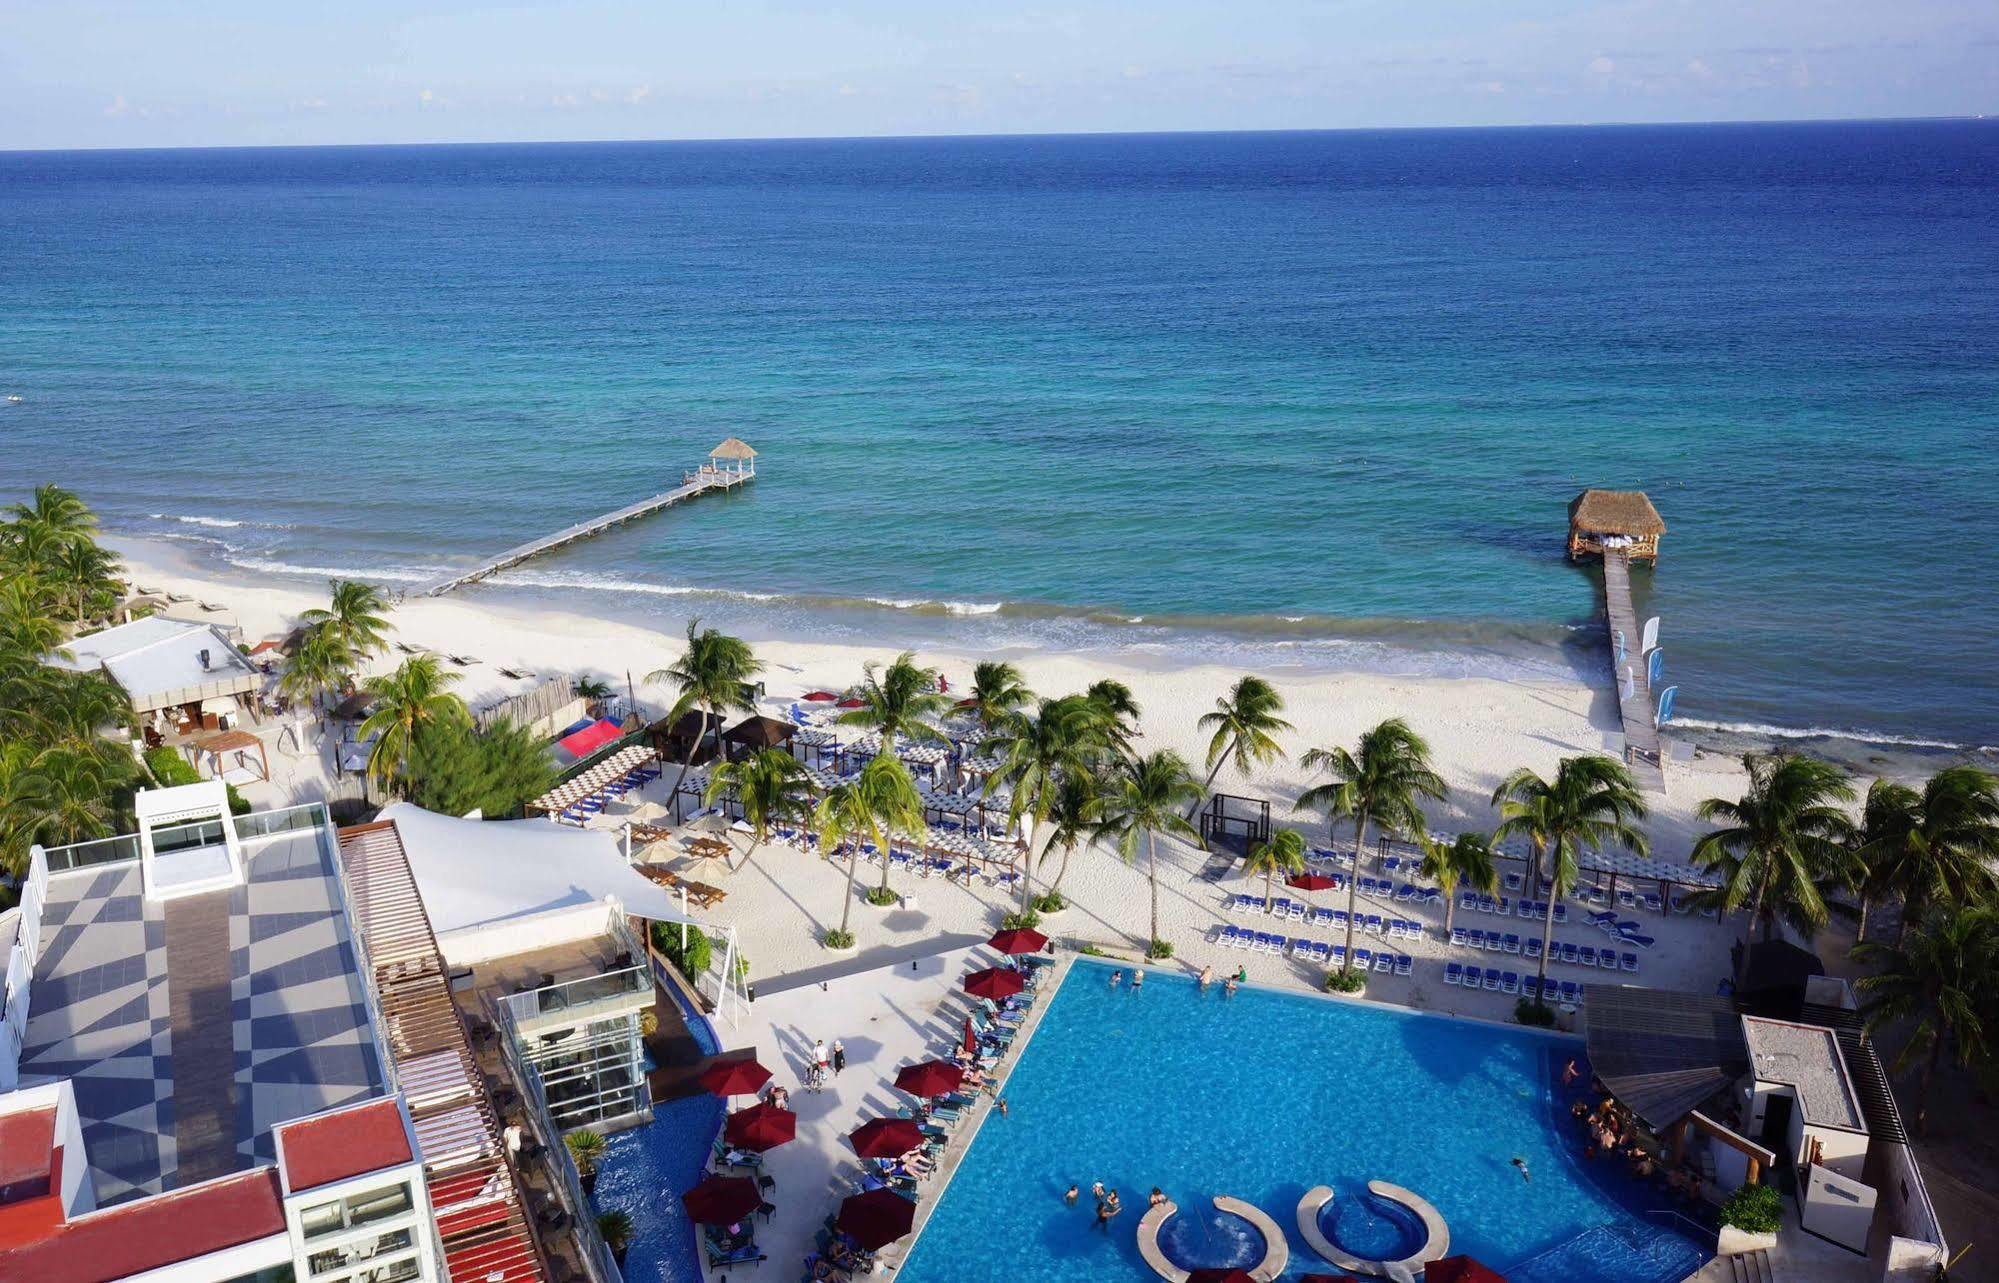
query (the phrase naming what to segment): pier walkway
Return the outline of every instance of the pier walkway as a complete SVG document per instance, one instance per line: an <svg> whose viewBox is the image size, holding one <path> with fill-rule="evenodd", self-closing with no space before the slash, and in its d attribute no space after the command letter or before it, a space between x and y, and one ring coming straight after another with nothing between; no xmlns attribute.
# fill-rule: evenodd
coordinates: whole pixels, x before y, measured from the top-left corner
<svg viewBox="0 0 1999 1283"><path fill-rule="evenodd" d="M652 514L676 504L709 492L731 490L755 479L754 467L719 467L712 463L684 476L681 485L584 522L578 523L546 536L506 550L465 571L415 588L414 595L437 597L545 553ZM733 438L719 446L711 459L741 459L755 454ZM722 453L733 446L748 454Z"/></svg>
<svg viewBox="0 0 1999 1283"><path fill-rule="evenodd" d="M1654 720L1654 699L1645 658L1639 651L1641 640L1630 586L1630 556L1622 549L1605 549L1602 556L1607 618L1613 662L1613 679L1618 695L1626 748L1626 761L1639 787L1648 792L1664 794L1665 789L1660 740Z"/></svg>

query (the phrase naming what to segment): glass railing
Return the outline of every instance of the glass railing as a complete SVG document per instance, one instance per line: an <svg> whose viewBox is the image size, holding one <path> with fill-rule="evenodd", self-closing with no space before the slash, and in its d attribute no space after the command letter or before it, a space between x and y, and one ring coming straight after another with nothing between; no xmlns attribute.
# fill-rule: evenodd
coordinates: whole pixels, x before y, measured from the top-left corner
<svg viewBox="0 0 1999 1283"><path fill-rule="evenodd" d="M326 827L330 822L324 805L320 803L310 803L279 810L250 813L234 817L233 826L239 841L287 833L304 831Z"/></svg>
<svg viewBox="0 0 1999 1283"><path fill-rule="evenodd" d="M142 854L138 835L121 835L44 850L47 868L52 873L138 860Z"/></svg>
<svg viewBox="0 0 1999 1283"><path fill-rule="evenodd" d="M514 1018L523 1024L535 1023L544 1017L584 1013L597 1004L650 993L651 981L643 956L638 956L631 965L604 974L589 976L507 996L504 1000Z"/></svg>

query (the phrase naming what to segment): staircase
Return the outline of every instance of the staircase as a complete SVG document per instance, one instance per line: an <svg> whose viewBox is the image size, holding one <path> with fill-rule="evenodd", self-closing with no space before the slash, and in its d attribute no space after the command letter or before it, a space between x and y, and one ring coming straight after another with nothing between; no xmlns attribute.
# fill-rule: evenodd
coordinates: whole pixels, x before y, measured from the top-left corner
<svg viewBox="0 0 1999 1283"><path fill-rule="evenodd" d="M1875 1139L1904 1144L1907 1138L1886 1073L1870 1041L1866 1037L1859 1013L1847 1008L1808 1003L1801 1008L1800 1021L1832 1029L1853 1078L1853 1086L1860 1100L1869 1135Z"/></svg>
<svg viewBox="0 0 1999 1283"><path fill-rule="evenodd" d="M1778 1277L1768 1252L1762 1249L1717 1258L1686 1279L1684 1283L1775 1283Z"/></svg>

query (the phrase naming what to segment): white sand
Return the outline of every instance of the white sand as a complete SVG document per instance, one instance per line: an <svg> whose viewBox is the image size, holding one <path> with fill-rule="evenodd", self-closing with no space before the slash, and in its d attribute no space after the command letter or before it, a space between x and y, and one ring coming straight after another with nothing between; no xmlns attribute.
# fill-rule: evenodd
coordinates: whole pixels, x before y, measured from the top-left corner
<svg viewBox="0 0 1999 1283"><path fill-rule="evenodd" d="M1311 746L1351 744L1363 729L1386 717L1401 716L1428 739L1451 796L1430 815L1433 828L1488 827L1496 820L1486 800L1497 781L1518 765L1550 773L1563 756L1602 750L1617 717L1611 693L1575 683L1343 673L1271 674L1297 730L1284 741L1293 759L1245 781L1224 770L1218 788L1273 799L1275 816L1324 837L1324 822L1289 814L1289 801L1312 782L1294 760ZM839 919L843 872L818 858L772 848L733 873L701 872L731 892L716 919L738 923L753 977L766 991L834 964L849 970L984 937L1007 907L996 891L912 878L919 908L884 912L858 902L852 911L862 953L838 959L818 948L816 934ZM640 682L639 701L660 709L671 693L643 685L644 674L669 663L678 652L680 620L652 629L565 613L528 611L489 604L474 595L407 601L393 615L398 640L480 657L457 689L475 704L531 683L507 682L495 670L505 664L545 674L596 675L622 689L628 669ZM1043 693L1068 693L1106 675L1128 682L1144 709L1142 749L1175 748L1198 765L1206 748L1195 722L1240 674L1220 667L1158 668L1110 655L1042 653L1017 658L1030 686ZM250 641L282 634L301 610L323 603L324 592L277 579L230 578L190 564L173 548L115 540L136 581L230 604ZM1147 929L1145 876L1100 849L1078 852L1063 887L1073 906L1048 925L1053 932L1082 942L1142 942ZM1218 885L1197 878L1206 854L1182 842L1161 841L1161 931L1181 952L1174 965L1238 964L1244 957L1200 942L1217 923L1222 893L1247 888L1236 876ZM1734 761L1712 758L1669 767L1669 796L1655 800L1647 827L1658 858L1683 861L1698 828L1691 811L1704 796L1738 796L1742 777ZM786 701L813 687L841 688L857 680L863 661L893 657L893 644L874 649L805 641L759 643L771 696ZM1695 919L1674 919L1647 960L1647 980L1680 980L1704 990L1726 966L1727 930ZM1375 997L1497 1017L1512 1000L1445 988L1433 962L1410 980L1381 977L1369 989ZM272 786L251 793L260 806L322 796L309 760L286 764ZM1246 961L1257 980L1311 985L1320 973L1302 963L1257 957ZM930 648L919 655L960 688L978 656ZM1426 957L1450 952L1432 936L1399 948ZM1559 936L1593 944L1597 934L1571 926ZM1505 928L1525 934L1536 925L1516 920ZM1426 915L1382 906L1408 919Z"/></svg>

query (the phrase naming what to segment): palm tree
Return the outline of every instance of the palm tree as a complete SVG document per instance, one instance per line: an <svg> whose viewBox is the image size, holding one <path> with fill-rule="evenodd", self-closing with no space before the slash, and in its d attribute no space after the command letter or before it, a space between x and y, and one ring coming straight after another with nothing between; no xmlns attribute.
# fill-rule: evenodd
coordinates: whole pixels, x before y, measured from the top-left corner
<svg viewBox="0 0 1999 1283"><path fill-rule="evenodd" d="M1563 758L1551 782L1526 767L1513 772L1496 789L1492 799L1502 818L1494 833L1495 841L1518 835L1529 840L1534 874L1528 892L1538 897L1544 864L1550 886L1544 914L1544 927L1535 988L1535 1003L1540 1004L1554 922L1554 906L1568 895L1577 878L1582 850L1621 846L1643 856L1650 847L1636 825L1648 812L1630 771L1618 760L1600 754Z"/></svg>
<svg viewBox="0 0 1999 1283"><path fill-rule="evenodd" d="M1332 780L1309 789L1296 800L1296 809L1325 812L1330 830L1342 818L1353 821L1357 867L1370 824L1385 834L1425 835L1427 830L1420 799L1442 800L1445 790L1443 781L1430 766L1428 743L1399 718L1389 718L1363 733L1353 754L1343 747L1310 750L1301 761L1308 770L1326 772ZM1353 955L1353 920L1358 879L1350 876L1344 968L1351 968Z"/></svg>
<svg viewBox="0 0 1999 1283"><path fill-rule="evenodd" d="M9 511L15 525L39 527L60 540L67 541L90 538L97 526L97 519L85 503L76 494L52 482L36 487L31 504L11 504Z"/></svg>
<svg viewBox="0 0 1999 1283"><path fill-rule="evenodd" d="M1008 827L1012 832L1027 818L1026 848L1022 864L1022 911L1030 904L1031 867L1037 852L1037 842L1059 794L1062 779L1089 773L1096 754L1109 746L1108 727L1101 708L1084 696L1071 695L1056 699L1042 699L1033 715L1018 710L1004 715L992 735L981 744L981 751L999 760L984 782L983 797L989 797L1003 787L1009 788Z"/></svg>
<svg viewBox="0 0 1999 1283"><path fill-rule="evenodd" d="M1249 852L1244 871L1248 875L1263 874L1265 878L1265 904L1269 905L1275 876L1279 872L1290 874L1302 872L1305 867L1305 843L1302 835L1296 829L1280 828L1273 833L1269 840L1254 845Z"/></svg>
<svg viewBox="0 0 1999 1283"><path fill-rule="evenodd" d="M360 728L361 737L376 737L367 762L368 775L385 782L401 779L404 793L416 771L415 753L418 728L430 722L469 721L470 714L461 698L447 689L460 679L458 673L443 671L436 655L424 654L408 658L392 673L368 678L363 687L375 706Z"/></svg>
<svg viewBox="0 0 1999 1283"><path fill-rule="evenodd" d="M1201 792L1182 756L1169 750L1121 762L1104 796L1101 832L1113 839L1119 856L1129 864L1136 862L1140 837L1144 839L1150 888L1150 954L1163 957L1163 942L1159 934L1157 836L1161 831L1199 842L1199 837L1181 812L1190 800L1197 806Z"/></svg>
<svg viewBox="0 0 1999 1283"><path fill-rule="evenodd" d="M108 763L102 756L81 748L57 745L36 755L31 767L36 804L31 813L36 839L47 845L68 844L111 835L108 795L112 781Z"/></svg>
<svg viewBox="0 0 1999 1283"><path fill-rule="evenodd" d="M573 692L577 698L584 700L591 716L597 716L603 706L603 702L611 697L613 692L609 684L599 679L587 676L576 679L573 684Z"/></svg>
<svg viewBox="0 0 1999 1283"><path fill-rule="evenodd" d="M38 841L44 815L44 785L33 769L36 746L22 740L0 740L0 867L18 878L27 867L32 846Z"/></svg>
<svg viewBox="0 0 1999 1283"><path fill-rule="evenodd" d="M749 643L714 629L700 630L698 617L688 621L686 650L673 664L648 674L645 681L671 683L678 695L667 716L674 723L696 708L701 710L697 733L692 739L668 797L676 796L711 725L724 710L754 712L754 704L748 693L748 683L762 668Z"/></svg>
<svg viewBox="0 0 1999 1283"><path fill-rule="evenodd" d="M1434 842L1424 837L1421 843L1424 854L1420 872L1424 878L1438 887L1446 904L1446 914L1443 930L1447 938L1452 930L1457 891L1461 885L1485 895L1496 894L1499 877L1490 840L1485 834L1467 832L1458 834L1451 843Z"/></svg>
<svg viewBox="0 0 1999 1283"><path fill-rule="evenodd" d="M321 700L341 686L353 661L352 653L332 629L310 628L301 635L279 680L279 689L287 697L317 710Z"/></svg>
<svg viewBox="0 0 1999 1283"><path fill-rule="evenodd" d="M115 556L89 539L77 539L63 546L50 569L72 617L80 624L87 618L92 601L108 596L115 597L120 587L115 577L121 565Z"/></svg>
<svg viewBox="0 0 1999 1283"><path fill-rule="evenodd" d="M882 866L881 892L887 894L890 842L896 835L918 840L927 835L922 800L904 764L892 755L880 755L870 760L855 776L831 788L820 801L814 820L821 834L822 851L832 853L843 840L854 837L871 837L880 853ZM839 934L847 937L858 859L858 848L849 851L846 888Z"/></svg>
<svg viewBox="0 0 1999 1283"><path fill-rule="evenodd" d="M894 756L898 738L941 740L945 737L928 722L950 710L950 699L938 692L938 672L917 665L913 652L904 652L885 668L871 662L863 667L863 681L854 696L862 705L838 716L838 723L862 726L875 730L881 742L880 754Z"/></svg>
<svg viewBox="0 0 1999 1283"><path fill-rule="evenodd" d="M1140 707L1131 689L1126 683L1105 677L1094 682L1086 689L1085 696L1100 708L1107 717L1114 751L1119 756L1130 756L1130 742L1139 736Z"/></svg>
<svg viewBox="0 0 1999 1283"><path fill-rule="evenodd" d="M391 627L387 619L388 601L383 591L374 585L352 580L330 581L331 595L329 607L305 610L300 616L301 625L307 629L327 632L348 656L350 664L359 664L386 649L386 636Z"/></svg>
<svg viewBox="0 0 1999 1283"><path fill-rule="evenodd" d="M1914 1131L1924 1131L1928 1100L1935 1073L1947 1044L1954 1043L1958 1062L1968 1067L1983 1060L1989 1055L1987 1018L1999 1005L1999 913L1990 907L1940 906L1927 915L1909 941L1893 948L1871 943L1856 946L1852 957L1865 964L1881 963L1883 970L1858 980L1870 1034L1884 1026L1913 1020L1908 1039L1892 1066L1900 1074L1920 1056L1924 1062L1917 1092Z"/></svg>
<svg viewBox="0 0 1999 1283"><path fill-rule="evenodd" d="M1864 893L1898 895L1904 907L1898 944L1906 941L1909 921L1920 918L1928 906L1939 903L1966 905L1992 902L1998 889L1992 863L1999 858L1999 779L1975 766L1959 765L1944 769L1928 779L1921 793L1878 779L1868 792L1863 814L1859 854L1868 871Z"/></svg>
<svg viewBox="0 0 1999 1283"><path fill-rule="evenodd" d="M1723 885L1699 898L1728 912L1747 907L1751 932L1760 922L1764 939L1772 939L1779 914L1807 938L1823 927L1828 916L1820 886L1846 877L1853 826L1841 804L1852 801L1856 792L1838 767L1806 756L1744 754L1743 762L1750 776L1748 789L1738 802L1710 797L1695 810L1699 820L1727 825L1703 835L1692 848L1691 861L1696 867L1721 872Z"/></svg>
<svg viewBox="0 0 1999 1283"><path fill-rule="evenodd" d="M1034 701L1034 693L1027 688L1017 667L1004 661L980 661L975 665L970 693L974 713L982 730L991 733L1006 716Z"/></svg>
<svg viewBox="0 0 1999 1283"><path fill-rule="evenodd" d="M18 653L29 664L38 663L41 657L55 652L64 639L64 631L60 624L49 612L32 579L26 576L10 576L0 579L0 646Z"/></svg>
<svg viewBox="0 0 1999 1283"><path fill-rule="evenodd" d="M1240 677L1227 696L1217 698L1215 709L1198 720L1199 729L1213 731L1205 757L1209 771L1189 816L1210 793L1222 765L1231 763L1239 775L1248 776L1254 766L1268 764L1285 757L1275 733L1295 729L1279 716L1285 706L1281 695L1264 679L1251 675Z"/></svg>
<svg viewBox="0 0 1999 1283"><path fill-rule="evenodd" d="M812 814L814 786L803 765L782 748L763 748L737 761L717 765L704 792L703 806L713 806L719 798L733 791L751 831L751 844L742 861L746 868L761 845L768 841L772 825L788 820L804 821Z"/></svg>

